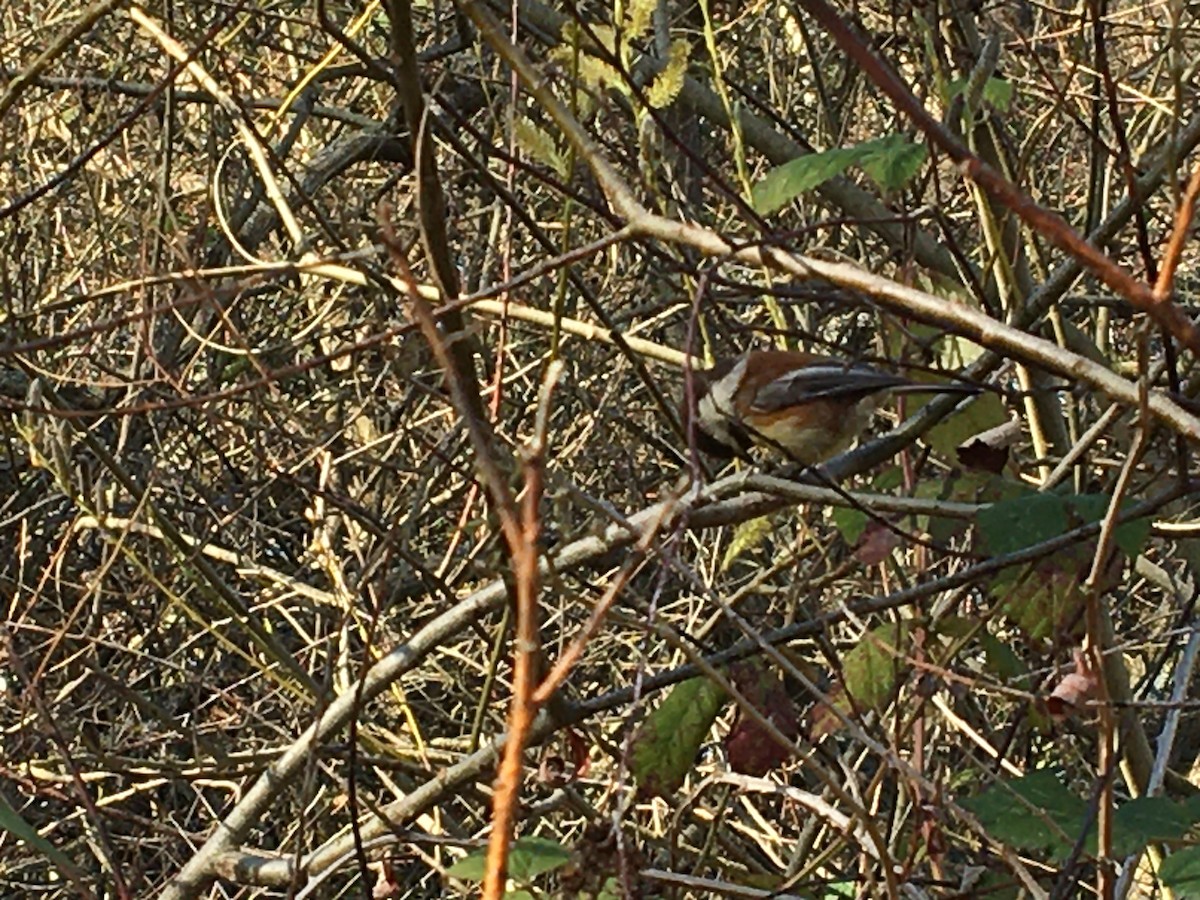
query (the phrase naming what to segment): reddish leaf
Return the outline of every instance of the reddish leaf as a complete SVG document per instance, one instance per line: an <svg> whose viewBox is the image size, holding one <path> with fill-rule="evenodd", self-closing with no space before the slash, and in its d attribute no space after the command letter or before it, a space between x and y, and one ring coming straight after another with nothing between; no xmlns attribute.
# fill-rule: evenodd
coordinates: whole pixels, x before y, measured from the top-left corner
<svg viewBox="0 0 1200 900"><path fill-rule="evenodd" d="M892 552L900 543L900 537L895 531L876 521L872 521L866 526L862 539L854 553L855 558L865 566L872 566L879 565L889 558Z"/></svg>
<svg viewBox="0 0 1200 900"><path fill-rule="evenodd" d="M959 447L956 451L956 456L960 464L967 468L997 474L1001 473L1007 463L1010 451L1005 447L998 448L990 446L981 440L977 438Z"/></svg>
<svg viewBox="0 0 1200 900"><path fill-rule="evenodd" d="M737 773L754 776L761 776L785 763L790 755L789 751L780 745L757 721L742 717L735 725L726 739L726 750L731 770Z"/></svg>
<svg viewBox="0 0 1200 900"><path fill-rule="evenodd" d="M732 666L731 677L739 692L785 737L792 741L799 733L799 721L796 708L781 679L756 661L745 661ZM739 709L738 720L724 742L731 770L743 774L760 776L783 764L790 756L790 749L783 745L756 720L745 715Z"/></svg>
<svg viewBox="0 0 1200 900"><path fill-rule="evenodd" d="M588 743L580 733L572 728L567 728L565 734L574 768L574 779L586 777L590 769L590 752Z"/></svg>
<svg viewBox="0 0 1200 900"><path fill-rule="evenodd" d="M551 787L560 787L566 784L569 780L566 774L566 762L559 754L547 753L541 759L538 769L538 781Z"/></svg>
<svg viewBox="0 0 1200 900"><path fill-rule="evenodd" d="M841 711L844 715L851 711L850 703L846 697L844 689L840 683L833 686L827 693L831 703L819 702L813 707L810 718L808 732L810 740L814 742L827 735L836 733L842 728L842 722L836 711Z"/></svg>
<svg viewBox="0 0 1200 900"><path fill-rule="evenodd" d="M1084 703L1097 695L1099 685L1098 676L1091 664L1090 657L1077 647L1074 652L1075 670L1062 679L1047 698L1045 702L1048 711L1053 718L1060 720L1074 713Z"/></svg>
<svg viewBox="0 0 1200 900"><path fill-rule="evenodd" d="M921 810L920 829L925 851L929 857L939 868L943 865L948 848L946 839L937 815L937 807L931 804L924 804Z"/></svg>

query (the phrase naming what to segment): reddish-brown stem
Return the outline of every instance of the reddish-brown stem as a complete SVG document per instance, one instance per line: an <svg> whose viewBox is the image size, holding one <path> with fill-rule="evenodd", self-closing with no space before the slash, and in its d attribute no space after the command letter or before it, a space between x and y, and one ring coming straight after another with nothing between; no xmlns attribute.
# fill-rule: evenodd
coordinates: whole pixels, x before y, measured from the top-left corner
<svg viewBox="0 0 1200 900"><path fill-rule="evenodd" d="M1153 290L1154 295L1163 302L1168 302L1172 292L1174 278L1195 213L1197 198L1200 193L1200 162L1194 168L1186 190L1180 201L1176 214L1174 228L1166 249L1159 274Z"/></svg>
<svg viewBox="0 0 1200 900"><path fill-rule="evenodd" d="M475 412L477 404L467 400L468 386L463 383L435 321L429 303L421 295L390 219L390 211L382 207L378 215L383 242L402 281L407 285L414 316L436 360L445 371L451 396L463 419L472 442L481 479L490 494L508 548L515 584L516 629L513 687L508 736L495 787L492 833L488 849L483 897L494 900L503 897L507 875L507 857L512 838L521 783L523 752L536 707L530 700L536 685L538 653L536 608L538 584L537 537L540 526L538 511L542 482L541 473L546 415L539 413L539 430L526 467L526 495L519 511L494 454L489 423Z"/></svg>
<svg viewBox="0 0 1200 900"><path fill-rule="evenodd" d="M482 896L487 900L500 900L505 894L508 855L514 830L523 773L523 754L539 705L533 697L542 668L537 600L539 584L538 547L541 524L539 506L543 489L545 450L548 440L551 399L554 386L562 370L561 363L552 362L547 371L538 408L534 437L526 446L525 475L526 486L522 508L522 545L513 548L512 559L516 598L516 629L512 702L510 709L508 735L495 785L492 828L488 849Z"/></svg>
<svg viewBox="0 0 1200 900"><path fill-rule="evenodd" d="M522 780L524 751L537 709L533 696L538 676L539 647L537 621L537 535L539 530L538 501L541 491L541 460L535 459L528 463L523 520L524 543L519 553L514 553L512 562L516 584L516 632L513 679L508 735L495 784L491 835L489 841L482 895L485 900L500 900L505 894L508 855L513 835Z"/></svg>

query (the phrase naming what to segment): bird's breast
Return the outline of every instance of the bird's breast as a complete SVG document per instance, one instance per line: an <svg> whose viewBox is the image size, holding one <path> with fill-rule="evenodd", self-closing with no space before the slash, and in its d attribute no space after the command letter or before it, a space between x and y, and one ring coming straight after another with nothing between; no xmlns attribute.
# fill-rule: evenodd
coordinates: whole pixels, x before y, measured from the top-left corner
<svg viewBox="0 0 1200 900"><path fill-rule="evenodd" d="M807 465L815 465L847 449L870 420L874 405L869 402L854 403L816 401L767 413L751 411L745 418L748 429L760 445L784 449L792 458Z"/></svg>

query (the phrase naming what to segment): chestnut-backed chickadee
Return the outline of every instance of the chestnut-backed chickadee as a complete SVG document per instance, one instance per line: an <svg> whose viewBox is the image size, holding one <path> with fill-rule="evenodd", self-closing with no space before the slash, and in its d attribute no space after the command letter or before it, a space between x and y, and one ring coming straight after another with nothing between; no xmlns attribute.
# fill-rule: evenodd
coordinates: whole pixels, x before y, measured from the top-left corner
<svg viewBox="0 0 1200 900"><path fill-rule="evenodd" d="M745 454L753 444L775 449L806 465L815 465L848 448L869 423L881 393L979 393L978 386L954 383L932 384L914 382L861 363L800 352L768 350L751 352L719 363L708 370L694 372L696 440L698 448L709 455L726 458Z"/></svg>

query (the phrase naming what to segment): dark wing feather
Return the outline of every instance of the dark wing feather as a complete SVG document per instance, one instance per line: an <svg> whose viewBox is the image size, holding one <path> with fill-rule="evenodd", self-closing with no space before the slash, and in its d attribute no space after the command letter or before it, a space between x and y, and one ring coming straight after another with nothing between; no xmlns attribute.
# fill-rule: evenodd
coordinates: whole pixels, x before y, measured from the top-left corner
<svg viewBox="0 0 1200 900"><path fill-rule="evenodd" d="M812 401L834 399L861 399L873 393L912 384L909 380L862 364L846 365L835 363L819 363L794 370L772 381L757 392L752 406L755 411L767 413Z"/></svg>

